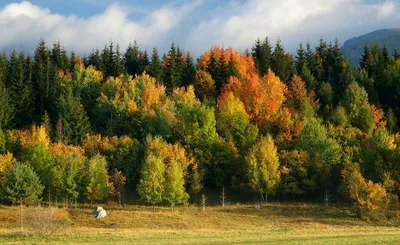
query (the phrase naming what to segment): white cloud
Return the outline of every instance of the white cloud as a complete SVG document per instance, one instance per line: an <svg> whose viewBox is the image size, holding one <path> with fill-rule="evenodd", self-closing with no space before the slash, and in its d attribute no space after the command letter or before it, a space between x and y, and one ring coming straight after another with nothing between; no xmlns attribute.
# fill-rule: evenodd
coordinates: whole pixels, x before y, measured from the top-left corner
<svg viewBox="0 0 400 245"><path fill-rule="evenodd" d="M306 41L316 42L322 36L326 39L331 40L338 36L343 43L347 38L380 28L386 28L393 27L400 19L399 15L394 14L400 10L397 1L387 1L383 3L369 3L363 0L279 0L250 0L238 3L228 4L216 10L213 18L201 22L191 33L186 46L205 48L209 47L213 44L232 46L243 50L254 42L257 37L263 38L268 35L274 42L277 38L281 38L288 49L293 51L301 41ZM234 13L228 16L224 13Z"/></svg>
<svg viewBox="0 0 400 245"><path fill-rule="evenodd" d="M59 39L68 50L74 49L79 52L90 52L93 48L102 46L112 40L119 43L122 49L135 39L143 46L149 49L157 45L164 52L173 40L198 55L215 44L230 46L242 50L251 46L257 37L263 38L268 35L274 43L279 36L288 50L294 51L299 43L309 41L315 44L322 35L326 40L333 40L336 36L342 42L351 37L363 34L377 29L396 27L400 20L400 15L396 14L400 9L399 0L255 0L239 1L188 0L173 4L168 4L152 11L140 14L128 8L140 8L144 6L132 6L128 7L117 4L110 4L103 13L86 18L82 18L75 15L66 16L55 13L51 10L34 5L27 1L7 5L0 10L0 49L21 48L31 50L42 36L49 43ZM210 11L210 5L206 8L200 8L207 2L216 8ZM139 14L137 20L133 21L131 14Z"/></svg>
<svg viewBox="0 0 400 245"><path fill-rule="evenodd" d="M18 47L33 47L42 36L49 44L59 39L65 47L70 50L73 49L79 52L89 52L94 48L105 44L112 40L119 43L123 49L131 42L137 40L140 44L144 44L148 47L156 46L160 44L159 40L163 40L170 35L180 22L198 6L202 3L202 0L197 0L190 3L184 4L180 6L167 5L155 10L138 21L131 21L128 15L129 11L117 4L110 5L103 13L87 18L79 18L75 15L65 16L53 13L48 9L41 8L26 1L19 3L13 3L6 6L0 10L0 29L3 33L0 36L0 48Z"/></svg>
<svg viewBox="0 0 400 245"><path fill-rule="evenodd" d="M379 8L378 16L381 17L386 17L391 15L394 14L396 7L395 3L391 1L387 1L383 3Z"/></svg>

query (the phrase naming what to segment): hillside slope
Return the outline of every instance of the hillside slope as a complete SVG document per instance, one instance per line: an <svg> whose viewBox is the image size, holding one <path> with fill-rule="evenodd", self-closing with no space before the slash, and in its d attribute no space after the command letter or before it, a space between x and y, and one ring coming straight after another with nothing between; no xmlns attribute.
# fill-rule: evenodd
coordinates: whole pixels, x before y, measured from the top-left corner
<svg viewBox="0 0 400 245"><path fill-rule="evenodd" d="M380 46L386 45L390 55L395 48L400 48L400 28L395 29L385 29L379 30L357 37L347 40L344 44L342 48L343 53L345 57L349 57L353 64L358 66L361 55L365 44L370 45L374 43L378 44Z"/></svg>

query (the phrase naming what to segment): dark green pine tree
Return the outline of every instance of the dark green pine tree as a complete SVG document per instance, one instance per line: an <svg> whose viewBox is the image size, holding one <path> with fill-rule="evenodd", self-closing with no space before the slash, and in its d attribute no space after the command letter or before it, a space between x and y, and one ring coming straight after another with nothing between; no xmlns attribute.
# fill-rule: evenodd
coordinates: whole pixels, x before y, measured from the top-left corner
<svg viewBox="0 0 400 245"><path fill-rule="evenodd" d="M5 87L6 87L7 72L8 62L7 56L6 53L0 53L0 86Z"/></svg>
<svg viewBox="0 0 400 245"><path fill-rule="evenodd" d="M165 58L163 62L164 64L163 69L164 67L164 80L166 87L167 93L171 94L173 90L181 85L181 79L184 62L184 59L181 51L179 47L177 48L176 49L174 42L171 46L169 53L165 56Z"/></svg>
<svg viewBox="0 0 400 245"><path fill-rule="evenodd" d="M2 129L7 128L12 117L13 110L8 98L8 93L6 89L6 85L8 62L7 55L4 53L0 53L0 106L0 142L1 140L3 135L2 133ZM2 147L0 143L0 151Z"/></svg>
<svg viewBox="0 0 400 245"><path fill-rule="evenodd" d="M19 91L15 91L11 88L16 84L22 83L23 79L23 57L22 60L20 59L18 54L17 54L16 50L13 50L10 56L7 69L7 76L6 83L11 102L14 103L14 100L18 99Z"/></svg>
<svg viewBox="0 0 400 245"><path fill-rule="evenodd" d="M211 49L210 56L210 58L207 65L207 71L212 77L214 81L217 77L218 70L217 65L217 58L215 53L213 49Z"/></svg>
<svg viewBox="0 0 400 245"><path fill-rule="evenodd" d="M311 47L311 44L308 42L307 41L306 47L305 54L307 66L307 67L310 71L312 76L313 74L314 78L316 74L315 72L315 68L317 63L316 61L316 57L315 53Z"/></svg>
<svg viewBox="0 0 400 245"><path fill-rule="evenodd" d="M144 50L146 51L140 52L139 59L139 74L142 74L144 72L148 73L148 69L150 64L149 57L147 51L148 50Z"/></svg>
<svg viewBox="0 0 400 245"><path fill-rule="evenodd" d="M29 57L25 59L24 53L17 54L14 50L11 55L9 64L8 73L8 90L10 101L14 109L13 125L19 128L32 124L33 109L34 101L33 102L32 83L32 68L33 64L31 59Z"/></svg>
<svg viewBox="0 0 400 245"><path fill-rule="evenodd" d="M100 52L98 48L94 49L88 58L88 66L90 65L94 67L98 70L103 72L104 74L104 67L102 62L102 58Z"/></svg>
<svg viewBox="0 0 400 245"><path fill-rule="evenodd" d="M400 58L400 54L398 49L396 47L393 52L393 57L395 61L399 60Z"/></svg>
<svg viewBox="0 0 400 245"><path fill-rule="evenodd" d="M186 52L184 65L182 77L182 85L187 86L193 84L193 81L195 73L195 67L193 59L190 53L191 52Z"/></svg>
<svg viewBox="0 0 400 245"><path fill-rule="evenodd" d="M113 66L114 76L119 76L122 74L126 74L125 66L124 61L123 57L122 59L122 54L120 53L120 49L119 44L117 44L116 49L115 56L113 60Z"/></svg>
<svg viewBox="0 0 400 245"><path fill-rule="evenodd" d="M149 75L153 77L158 81L156 82L161 82L162 76L163 76L163 72L161 63L160 58L158 52L156 48L153 48L152 56L151 58L151 62L148 69Z"/></svg>
<svg viewBox="0 0 400 245"><path fill-rule="evenodd" d="M71 53L71 56L69 60L69 65L70 63L69 69L72 73L73 72L75 68L75 65L79 62L81 62L81 58L78 56L76 54L73 50Z"/></svg>
<svg viewBox="0 0 400 245"><path fill-rule="evenodd" d="M260 71L262 56L262 44L260 38L257 38L253 47L252 48L252 53L251 53L253 57L256 69L258 70L261 75L261 69Z"/></svg>
<svg viewBox="0 0 400 245"><path fill-rule="evenodd" d="M361 68L362 68L368 72L369 66L368 68L369 64L369 57L370 53L369 48L367 45L364 45L363 48L363 52L360 59L359 63Z"/></svg>
<svg viewBox="0 0 400 245"><path fill-rule="evenodd" d="M59 72L63 72L72 71L75 65L75 59L74 52L71 61L68 57L67 53L63 47L61 46L60 42L55 42L51 51L50 55L51 65L51 69L50 76L52 87L52 96L53 100L51 102L51 108L57 108L56 99L60 97L61 89L62 86L60 82L59 76ZM58 113L55 109L46 108L49 113L51 118L55 118Z"/></svg>
<svg viewBox="0 0 400 245"><path fill-rule="evenodd" d="M273 54L272 52L271 67L272 69L275 73L283 82L288 83L294 74L295 70L295 64L293 60L293 58L290 54L286 54L281 44L281 40L279 39L278 38Z"/></svg>
<svg viewBox="0 0 400 245"><path fill-rule="evenodd" d="M389 61L389 53L386 45L384 45L382 49L381 60L383 65L386 65Z"/></svg>
<svg viewBox="0 0 400 245"><path fill-rule="evenodd" d="M353 66L351 63L350 59L347 58L346 60L342 62L342 66L341 70L339 74L338 82L335 87L335 91L334 93L336 96L336 102L337 102L342 99L343 95L344 95L346 90L350 84L354 81L355 81L355 71Z"/></svg>
<svg viewBox="0 0 400 245"><path fill-rule="evenodd" d="M105 65L107 77L111 76L115 77L117 75L115 69L115 63L116 55L114 49L114 43L111 41L108 47L108 55L107 59L103 60L105 61Z"/></svg>
<svg viewBox="0 0 400 245"><path fill-rule="evenodd" d="M39 122L43 115L45 110L52 116L56 114L56 109L54 106L56 100L54 92L54 87L52 83L51 72L52 68L51 65L50 52L46 46L45 42L42 38L39 42L35 51L34 59L33 76L33 84L34 94L36 95L35 102L35 114L36 116L35 121Z"/></svg>
<svg viewBox="0 0 400 245"><path fill-rule="evenodd" d="M5 129L10 127L10 123L13 117L13 109L12 105L9 101L8 94L6 88L2 85L0 83L0 105L1 103L0 110L0 134L2 133L2 129ZM0 136L1 138L1 134ZM1 149L1 145L0 147Z"/></svg>
<svg viewBox="0 0 400 245"><path fill-rule="evenodd" d="M297 74L303 77L303 69L304 65L308 67L307 61L306 52L303 47L303 45L304 44L300 43L299 48L297 51L296 60L296 68Z"/></svg>
<svg viewBox="0 0 400 245"><path fill-rule="evenodd" d="M109 75L107 69L107 67L109 59L110 54L107 45L105 45L102 51L101 55L101 59L102 65L101 64L104 80L108 80L107 79Z"/></svg>
<svg viewBox="0 0 400 245"><path fill-rule="evenodd" d="M30 125L33 123L34 117L34 109L35 111L34 104L33 80L33 67L34 63L31 57L27 56L24 61L23 65L24 75L24 82L23 87L21 90L21 94L24 96L21 96L22 103L21 104L21 127Z"/></svg>
<svg viewBox="0 0 400 245"><path fill-rule="evenodd" d="M305 83L308 90L314 90L315 92L316 86L316 80L313 75L312 76L310 69L306 66L308 65L304 64L303 65L301 73L301 77Z"/></svg>
<svg viewBox="0 0 400 245"><path fill-rule="evenodd" d="M135 41L133 45L131 44L129 44L125 52L124 57L126 69L127 73L133 76L141 74L139 72L140 61L139 60L140 53L140 49L136 41Z"/></svg>
<svg viewBox="0 0 400 245"><path fill-rule="evenodd" d="M66 86L59 101L59 115L62 119L63 137L64 141L68 143L75 144L79 144L84 136L85 137L87 133L89 133L91 128L89 120L83 106L80 101L79 97L75 97L73 94L72 88Z"/></svg>
<svg viewBox="0 0 400 245"><path fill-rule="evenodd" d="M224 55L220 55L217 60L217 71L215 83L216 85L217 93L219 93L224 85L227 83L228 79L228 68L226 60Z"/></svg>
<svg viewBox="0 0 400 245"><path fill-rule="evenodd" d="M319 44L315 49L315 58L313 66L310 67L314 76L317 80L318 81L325 81L325 71L326 67L324 66L326 63L326 58L328 51L328 46L326 42L321 38Z"/></svg>
<svg viewBox="0 0 400 245"><path fill-rule="evenodd" d="M51 62L53 67L55 71L59 71L60 70L65 71L69 70L70 65L69 63L70 61L68 57L67 53L63 47L61 46L60 42L56 42L53 44L53 48L51 51Z"/></svg>
<svg viewBox="0 0 400 245"><path fill-rule="evenodd" d="M227 77L230 78L231 76L238 77L238 75L239 75L234 62L233 56L233 52L231 52L230 57L230 58L227 68Z"/></svg>
<svg viewBox="0 0 400 245"><path fill-rule="evenodd" d="M325 72L324 77L324 81L329 81L334 89L335 90L335 94L339 94L339 90L344 92L345 88L341 88L339 85L341 77L344 62L340 46L338 40L336 39L334 44L332 45L331 43L328 45L326 57L324 61ZM349 69L353 69L350 65Z"/></svg>
<svg viewBox="0 0 400 245"><path fill-rule="evenodd" d="M265 75L268 71L271 65L271 59L272 49L269 43L269 40L267 36L262 43L259 38L255 41L255 45L253 46L251 55L253 56L255 63L255 65L261 76Z"/></svg>
<svg viewBox="0 0 400 245"><path fill-rule="evenodd" d="M207 71L212 77L215 83L216 89L217 89L217 93L219 93L224 84L227 82L229 72L227 63L225 59L224 55L220 55L216 54L212 49L209 62L207 67Z"/></svg>

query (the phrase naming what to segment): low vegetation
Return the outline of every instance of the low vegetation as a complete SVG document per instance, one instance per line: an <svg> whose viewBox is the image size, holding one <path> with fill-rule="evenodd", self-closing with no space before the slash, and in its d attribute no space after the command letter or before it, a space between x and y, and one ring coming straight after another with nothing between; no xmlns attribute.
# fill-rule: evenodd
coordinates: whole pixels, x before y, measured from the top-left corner
<svg viewBox="0 0 400 245"><path fill-rule="evenodd" d="M354 244L355 242L365 244L395 244L400 238L400 217L398 211L393 213L396 218L372 223L359 219L352 208L319 205L313 204L289 204L269 203L256 210L253 205L233 205L222 207L208 207L203 211L201 207L177 207L173 212L168 208L158 208L154 213L151 207L139 206L128 206L123 209L119 208L107 208L107 217L102 220L96 220L91 214L91 210L87 207L81 207L69 209L63 209L28 207L24 209L26 227L23 235L19 232L18 207L0 207L0 244L43 244L51 242L53 244L75 244L79 243L118 244L234 244Z"/></svg>

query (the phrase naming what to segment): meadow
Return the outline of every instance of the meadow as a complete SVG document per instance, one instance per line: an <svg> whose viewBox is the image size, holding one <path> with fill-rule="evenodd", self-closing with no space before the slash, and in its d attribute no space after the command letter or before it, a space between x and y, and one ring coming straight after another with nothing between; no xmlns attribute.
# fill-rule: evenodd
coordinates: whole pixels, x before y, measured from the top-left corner
<svg viewBox="0 0 400 245"><path fill-rule="evenodd" d="M107 211L107 217L101 220L96 220L91 214L91 210L88 206L68 209L42 207L25 207L23 211L24 215L24 233L20 232L19 213L19 207L0 206L0 244L173 244L399 244L400 238L400 220L398 212L393 212L391 217L376 221L366 221L358 218L351 208L331 206L327 207L319 204L287 204L271 203L263 205L259 210L252 205L232 205L224 207L207 207L205 211L196 206L178 207L173 211L166 207L158 207L154 213L151 207L139 206L129 206L122 208L105 207Z"/></svg>

